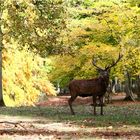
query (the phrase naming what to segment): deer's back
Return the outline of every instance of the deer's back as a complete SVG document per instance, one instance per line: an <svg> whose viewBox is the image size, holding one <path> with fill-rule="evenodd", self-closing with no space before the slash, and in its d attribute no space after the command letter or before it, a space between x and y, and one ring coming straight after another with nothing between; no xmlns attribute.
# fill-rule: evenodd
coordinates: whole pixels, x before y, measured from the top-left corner
<svg viewBox="0 0 140 140"><path fill-rule="evenodd" d="M92 96L94 94L99 94L97 95L104 93L106 89L105 84L103 80L99 78L94 78L96 79L82 80L74 80L70 82L69 87L71 94L78 94L80 96L84 97L88 96Z"/></svg>

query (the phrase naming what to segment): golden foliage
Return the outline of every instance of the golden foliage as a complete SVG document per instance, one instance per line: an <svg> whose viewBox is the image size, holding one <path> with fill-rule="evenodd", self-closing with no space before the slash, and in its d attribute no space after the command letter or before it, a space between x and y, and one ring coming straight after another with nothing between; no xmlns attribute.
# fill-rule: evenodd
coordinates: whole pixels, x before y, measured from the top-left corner
<svg viewBox="0 0 140 140"><path fill-rule="evenodd" d="M19 50L19 44L13 40L11 40L11 44L9 45L8 49L3 50L3 86L4 100L6 105L9 106L15 106L28 105L26 106L33 105L37 101L40 93L42 92L47 94L48 95L55 95L55 90L52 84L48 81L47 77L47 73L43 70L43 60L40 56L36 55L28 50L28 46L23 47L26 49ZM5 45L7 48L6 44Z"/></svg>

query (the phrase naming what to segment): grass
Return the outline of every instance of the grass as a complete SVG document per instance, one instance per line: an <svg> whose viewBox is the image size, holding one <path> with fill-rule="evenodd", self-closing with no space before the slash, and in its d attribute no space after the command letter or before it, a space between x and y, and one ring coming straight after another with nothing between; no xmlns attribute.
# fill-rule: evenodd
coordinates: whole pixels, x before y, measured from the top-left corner
<svg viewBox="0 0 140 140"><path fill-rule="evenodd" d="M74 109L76 113L75 117L70 114L70 110L68 106L48 107L17 107L13 108L9 107L4 107L0 108L0 115L15 116L29 117L33 118L37 117L42 117L51 122L69 122L73 123L77 125L82 125L90 127L91 126L101 127L108 126L116 126L127 125L140 126L140 104L135 104L131 105L119 106L112 105L108 105L105 107L104 108L104 116L99 116L101 115L94 116L93 113L93 109L91 106L83 105L77 105L73 106ZM99 113L100 111L98 107L97 111L99 115Z"/></svg>

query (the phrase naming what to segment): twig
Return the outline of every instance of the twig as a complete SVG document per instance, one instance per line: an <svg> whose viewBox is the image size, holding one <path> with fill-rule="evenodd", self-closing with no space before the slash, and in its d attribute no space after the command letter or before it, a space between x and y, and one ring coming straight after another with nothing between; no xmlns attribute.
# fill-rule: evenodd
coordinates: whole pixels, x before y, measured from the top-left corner
<svg viewBox="0 0 140 140"><path fill-rule="evenodd" d="M21 126L22 121L18 122L13 122L5 121L1 121L0 123L5 123L14 125L16 127L19 125L21 127L25 130L28 131L22 124Z"/></svg>

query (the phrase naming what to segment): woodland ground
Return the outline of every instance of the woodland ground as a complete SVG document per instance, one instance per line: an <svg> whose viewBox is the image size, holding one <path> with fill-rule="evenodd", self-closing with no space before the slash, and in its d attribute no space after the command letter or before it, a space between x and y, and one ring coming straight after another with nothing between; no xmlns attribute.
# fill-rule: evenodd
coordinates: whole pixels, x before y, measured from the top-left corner
<svg viewBox="0 0 140 140"><path fill-rule="evenodd" d="M93 116L93 109L91 105L92 101L91 98L77 98L73 105L74 111L75 109L76 115L74 116L70 115L70 111L67 102L69 96L50 97L47 101L39 103L36 107L22 107L16 108L4 107L0 108L0 140L51 140L62 139L67 140L71 139L75 140L79 139L82 140L89 139L87 140L94 139L121 139L128 140L126 139L140 140L140 102L137 101L133 102L123 101L124 96L119 94L114 96L113 97L113 101L109 104L104 107L104 116L96 115L98 116ZM97 110L99 114L99 107Z"/></svg>

